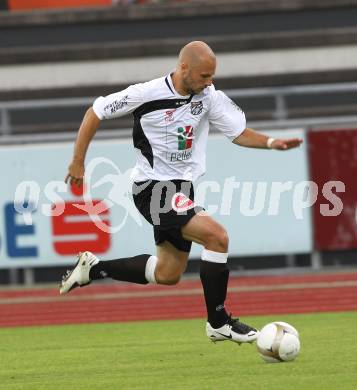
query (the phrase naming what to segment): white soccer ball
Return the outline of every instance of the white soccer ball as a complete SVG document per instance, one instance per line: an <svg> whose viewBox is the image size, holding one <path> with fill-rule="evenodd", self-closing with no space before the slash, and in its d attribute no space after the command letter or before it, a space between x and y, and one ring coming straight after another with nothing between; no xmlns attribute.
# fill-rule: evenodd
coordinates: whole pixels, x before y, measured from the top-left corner
<svg viewBox="0 0 357 390"><path fill-rule="evenodd" d="M266 362L274 363L277 362L292 361L298 356L300 349L299 333L294 327L287 323L279 321L280 322L273 322L266 325L262 328L257 339L257 348L260 355Z"/></svg>

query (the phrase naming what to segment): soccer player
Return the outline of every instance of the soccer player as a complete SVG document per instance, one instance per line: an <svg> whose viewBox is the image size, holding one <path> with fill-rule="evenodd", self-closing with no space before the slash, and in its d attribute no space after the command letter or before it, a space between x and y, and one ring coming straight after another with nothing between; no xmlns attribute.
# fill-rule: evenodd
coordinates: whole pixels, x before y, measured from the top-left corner
<svg viewBox="0 0 357 390"><path fill-rule="evenodd" d="M192 242L200 243L203 247L200 265L200 274L207 310L206 334L213 341L231 340L239 343L255 341L258 334L257 330L228 315L225 305L229 272L227 265L228 251L228 236L226 230L203 210L194 204L193 182L205 172L205 151L210 125L224 134L234 144L245 147L287 150L301 145L302 139L273 139L246 127L245 115L239 107L222 92L216 90L212 83L216 68L216 57L208 45L200 41L194 41L183 47L179 54L177 67L171 74L145 83L133 85L122 91L95 100L93 106L87 110L79 130L72 161L69 166L66 181L79 186L84 178L84 165L87 148L102 120L133 113L133 141L137 160L134 172L133 197L136 207L153 228L157 249L156 254L140 254L130 258L101 261L91 252L80 253L76 266L64 276L60 286L60 294L67 293L77 286L84 286L97 279L107 278L141 284L154 283L172 285L177 284L187 264Z"/></svg>

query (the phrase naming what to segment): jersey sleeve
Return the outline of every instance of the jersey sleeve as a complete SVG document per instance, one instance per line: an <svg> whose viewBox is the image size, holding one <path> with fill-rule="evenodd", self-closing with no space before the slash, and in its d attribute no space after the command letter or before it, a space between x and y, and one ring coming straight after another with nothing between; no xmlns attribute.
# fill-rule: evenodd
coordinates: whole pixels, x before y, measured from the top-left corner
<svg viewBox="0 0 357 390"><path fill-rule="evenodd" d="M95 113L100 120L107 119L115 118L123 116L132 112L143 103L143 89L140 84L136 84L130 86L122 91L105 96L106 97L101 96L96 99L93 104L93 109Z"/></svg>
<svg viewBox="0 0 357 390"><path fill-rule="evenodd" d="M245 130L246 126L246 120L245 115L241 108L234 103L226 94L221 91L214 90L212 93L211 103L209 113L209 121L212 126L221 132L229 139L232 141L237 137Z"/></svg>

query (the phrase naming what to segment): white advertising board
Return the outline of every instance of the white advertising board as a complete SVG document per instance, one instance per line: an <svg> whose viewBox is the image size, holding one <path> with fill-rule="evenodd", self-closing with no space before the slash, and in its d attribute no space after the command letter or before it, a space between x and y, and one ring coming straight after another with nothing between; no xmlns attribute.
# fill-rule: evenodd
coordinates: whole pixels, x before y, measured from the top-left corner
<svg viewBox="0 0 357 390"><path fill-rule="evenodd" d="M135 208L130 193L129 175L136 162L132 141L128 140L93 141L88 152L86 163L86 188L84 196L73 191L63 183L72 154L74 144L68 143L0 147L0 163L2 188L0 192L0 268L48 266L72 264L76 253L85 250L92 250L104 259L127 257L142 253L155 253L155 249L152 228L139 214ZM310 209L306 206L305 182L309 179L305 143L298 149L285 152L241 148L234 145L221 136L211 135L209 139L207 153L207 174L196 183L196 203L201 203L214 218L225 226L230 236L230 254L234 256L306 253L312 249ZM302 130L268 132L273 137L305 137ZM190 258L199 258L202 247L194 244ZM110 234L98 227L109 226ZM88 198L92 200L90 209L86 207ZM101 218L96 207L103 207Z"/></svg>

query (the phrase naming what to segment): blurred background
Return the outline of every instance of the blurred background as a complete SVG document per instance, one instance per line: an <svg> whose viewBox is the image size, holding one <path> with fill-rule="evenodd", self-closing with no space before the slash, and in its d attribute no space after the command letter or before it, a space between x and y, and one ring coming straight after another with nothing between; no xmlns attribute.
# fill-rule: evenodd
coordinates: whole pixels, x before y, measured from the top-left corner
<svg viewBox="0 0 357 390"><path fill-rule="evenodd" d="M191 40L205 40L219 57L215 86L223 90L245 111L249 126L275 136L299 136L306 140L300 150L282 154L266 151L238 150L212 132L209 142L206 180L216 180L220 188L206 192L205 205L219 203L227 178L253 183L253 192L262 181L268 183L266 200L258 211L254 207L254 193L249 207L240 203L241 187L235 193L230 214L215 217L228 228L231 240L231 269L241 274L282 273L345 269L357 265L357 26L357 0L285 0L187 1L53 0L0 0L0 280L1 284L30 284L58 281L66 266L73 263L77 252L90 249L102 258L116 258L154 250L150 226L140 226L118 204L111 207L104 220L108 225L117 226L125 220L125 227L110 235L101 233L90 218L76 214L71 205L83 200L77 191L59 191L67 204L64 216L44 215L42 205L52 203L50 180L62 181L66 174L79 124L86 110L96 97L118 91L133 83L145 81L167 74L175 68L178 50ZM117 168L104 163L96 170L97 180L111 174L119 175L134 166L134 155L131 145L131 116L103 122L87 158L105 157L115 162ZM277 215L268 215L273 182L292 183L282 197ZM28 183L26 196L20 200L32 222L28 224L14 203L16 191L24 180ZM187 273L194 272L198 269L199 248L194 248ZM110 184L92 190L98 199L109 199ZM317 184L317 194L308 191L311 180ZM339 199L344 204L341 213L334 212ZM293 201L300 200L301 210L294 209ZM321 207L328 213L322 217Z"/></svg>

